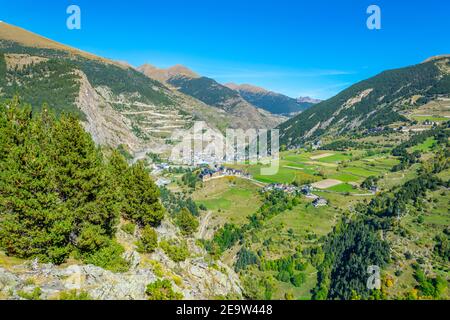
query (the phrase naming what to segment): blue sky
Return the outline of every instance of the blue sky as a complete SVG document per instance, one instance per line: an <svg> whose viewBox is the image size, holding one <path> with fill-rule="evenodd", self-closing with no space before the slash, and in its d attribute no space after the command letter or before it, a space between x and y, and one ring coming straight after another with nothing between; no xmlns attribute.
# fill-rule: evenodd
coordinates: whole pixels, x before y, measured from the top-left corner
<svg viewBox="0 0 450 320"><path fill-rule="evenodd" d="M309 95L320 98L327 98L356 82L367 78L384 70L418 63L433 55L450 53L450 1L444 0L311 0L307 1L297 0L134 0L121 1L115 0L39 0L0 0L0 20L19 26L63 43L103 56L118 60L124 60L137 66L147 62L160 67L183 64L203 75L214 78L220 82L250 83L293 96ZM382 13L382 30L371 31L366 26L366 8L373 3L381 7ZM82 15L82 30L68 30L66 26L66 8L72 4L80 5Z"/></svg>

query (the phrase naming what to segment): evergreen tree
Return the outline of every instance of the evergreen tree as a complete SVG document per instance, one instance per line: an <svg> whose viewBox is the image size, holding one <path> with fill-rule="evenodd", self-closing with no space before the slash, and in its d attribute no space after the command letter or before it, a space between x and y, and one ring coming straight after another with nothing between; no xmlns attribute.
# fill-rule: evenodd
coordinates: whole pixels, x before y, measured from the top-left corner
<svg viewBox="0 0 450 320"><path fill-rule="evenodd" d="M155 227L159 225L164 216L165 210L159 199L160 194L159 190L147 171L146 170L142 162L138 162L128 169L125 175L125 179L122 191L126 200L123 209L124 215L128 218L143 226L149 225Z"/></svg>
<svg viewBox="0 0 450 320"><path fill-rule="evenodd" d="M187 235L191 235L196 232L199 226L199 222L198 221L191 213L188 209L184 208L183 208L178 215L177 220L177 225L180 227L182 234Z"/></svg>
<svg viewBox="0 0 450 320"><path fill-rule="evenodd" d="M138 251L142 252L143 253L153 253L158 246L157 232L152 227L148 226L144 227L144 228L141 233L141 238L138 244Z"/></svg>
<svg viewBox="0 0 450 320"><path fill-rule="evenodd" d="M53 119L45 113L35 120L31 118L30 108L19 109L18 100L14 100L9 106L6 115L2 115L1 128L2 133L9 132L8 138L2 135L2 148L9 150L3 156L0 162L0 210L3 214L0 227L0 243L7 253L25 258L38 257L42 260L58 263L63 262L70 252L68 246L72 218L71 213L61 204L56 181L56 170L49 151L52 145L51 136Z"/></svg>

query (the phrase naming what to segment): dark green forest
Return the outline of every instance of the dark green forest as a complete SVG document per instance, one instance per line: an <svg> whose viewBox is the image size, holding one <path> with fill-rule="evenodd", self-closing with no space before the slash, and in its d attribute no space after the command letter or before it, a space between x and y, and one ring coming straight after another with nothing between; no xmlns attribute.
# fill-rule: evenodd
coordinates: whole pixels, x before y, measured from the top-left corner
<svg viewBox="0 0 450 320"><path fill-rule="evenodd" d="M338 123L341 119L345 119L347 123L353 119L364 117L361 128L370 129L400 121L401 122L408 120L393 109L394 105L399 103L403 98L422 94L425 100L439 94L448 94L450 90L448 76L441 78L441 72L435 61L433 61L404 68L386 71L374 77L356 84L343 91L337 95L310 108L304 112L282 124L279 129L284 132L281 137L281 144L294 145L304 142L302 137L318 123L323 122L333 118L331 125ZM357 96L366 90L371 90L370 94L359 102L355 103L351 108L343 108L338 115L332 115L350 99ZM315 138L325 133L325 129L317 129L311 138ZM365 116L371 113L377 106L377 112L369 118ZM417 101L422 104L427 101Z"/></svg>
<svg viewBox="0 0 450 320"><path fill-rule="evenodd" d="M0 105L0 246L8 255L23 258L37 258L42 262L50 262L61 264L71 257L115 271L124 271L128 268L127 263L122 257L124 249L115 241L115 233L121 216L143 228L147 226L156 227L164 216L165 210L159 200L159 191L141 162L130 167L118 151L113 151L111 156L106 156L97 148L89 135L74 116L63 114L58 118L45 108L40 113L35 113L30 105L22 103L16 98Z"/></svg>

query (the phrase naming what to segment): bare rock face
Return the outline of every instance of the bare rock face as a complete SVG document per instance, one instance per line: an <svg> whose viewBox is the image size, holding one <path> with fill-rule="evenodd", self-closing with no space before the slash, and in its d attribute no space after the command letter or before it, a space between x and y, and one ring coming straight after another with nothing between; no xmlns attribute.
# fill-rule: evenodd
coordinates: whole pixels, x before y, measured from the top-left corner
<svg viewBox="0 0 450 320"><path fill-rule="evenodd" d="M59 299L61 293L73 291L87 293L90 298L97 300L146 300L145 290L148 284L155 282L159 278L151 268L137 268L125 273L116 273L91 265L73 265L63 268L48 264L33 266L26 264L10 269L0 268L0 299L26 299L26 294L30 294L37 288L41 289L39 299ZM238 278L231 270L227 273L217 270L201 259L189 259L184 262L177 264L171 261L167 265L163 265L164 272L180 279L177 284L173 283L174 290L183 294L184 299L207 299L226 295L242 296ZM226 270L226 266L220 265L221 269Z"/></svg>
<svg viewBox="0 0 450 320"><path fill-rule="evenodd" d="M80 110L86 115L87 121L84 122L84 127L91 135L94 141L100 145L107 145L115 147L121 144L128 145L132 149L137 149L141 146L139 141L129 128L131 127L130 121L118 112L112 108L110 104L92 87L84 73L80 71L77 72L80 78L80 89L77 104Z"/></svg>
<svg viewBox="0 0 450 320"><path fill-rule="evenodd" d="M135 244L138 238L120 231L117 234L117 239L125 248L124 258L128 261L130 267L128 272L120 273L115 273L96 266L74 264L66 266L57 266L50 264L40 264L36 259L19 265L0 267L0 299L28 299L38 287L40 291L39 299L59 299L61 294L75 291L79 293L87 293L90 298L97 300L145 300L147 297L145 292L148 285L160 279L170 280L174 290L182 294L184 299L200 300L221 297L229 297L238 298L242 297L242 291L238 275L229 267L219 261L212 261L208 258L204 249L196 245L195 238L184 239L180 234L179 229L166 219L157 230L159 240L169 240L186 241L190 255L184 262L174 262L160 247L152 254L138 254Z"/></svg>
<svg viewBox="0 0 450 320"><path fill-rule="evenodd" d="M10 299L23 299L24 293L30 294L36 288L40 288L41 292L40 299L58 299L61 293L73 290L80 292L87 292L92 299L105 300L140 300L145 299L145 287L158 279L150 270L143 270L143 269L121 274L108 271L101 268L89 265L81 266L75 264L65 268L61 268L48 264L33 268L22 266L13 270L0 269L0 293Z"/></svg>

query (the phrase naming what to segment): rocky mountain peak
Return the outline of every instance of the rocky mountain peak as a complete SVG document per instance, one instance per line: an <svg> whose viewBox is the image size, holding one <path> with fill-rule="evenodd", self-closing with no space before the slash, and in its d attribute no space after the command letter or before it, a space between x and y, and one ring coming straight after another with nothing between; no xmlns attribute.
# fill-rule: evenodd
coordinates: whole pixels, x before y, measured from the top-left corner
<svg viewBox="0 0 450 320"><path fill-rule="evenodd" d="M170 79L174 77L178 77L180 76L190 78L199 78L199 75L185 66L178 64L166 69L162 68L158 68L150 64L145 64L136 69L145 74L145 75L149 77L160 82L166 82Z"/></svg>

